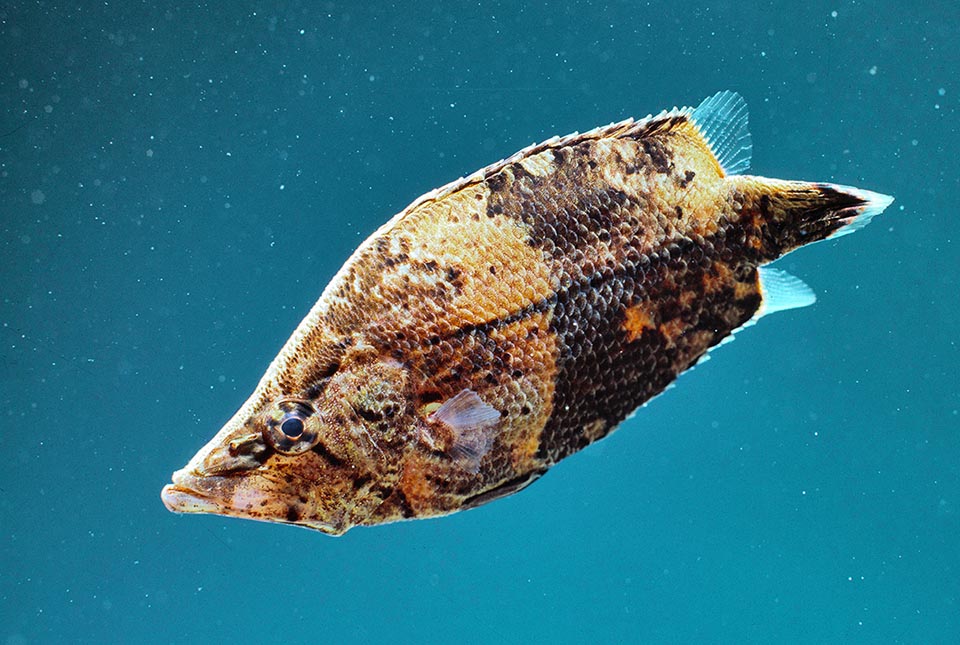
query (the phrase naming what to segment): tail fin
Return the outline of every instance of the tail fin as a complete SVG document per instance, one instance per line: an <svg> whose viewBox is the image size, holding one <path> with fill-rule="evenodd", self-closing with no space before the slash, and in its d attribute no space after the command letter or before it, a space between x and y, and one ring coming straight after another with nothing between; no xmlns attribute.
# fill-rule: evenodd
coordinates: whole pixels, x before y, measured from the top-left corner
<svg viewBox="0 0 960 645"><path fill-rule="evenodd" d="M860 229L888 207L893 201L893 197L865 190L835 184L772 180L759 177L736 177L735 191L744 201L742 214L753 215L759 228L759 250L765 261L771 261L801 246L829 238L842 236Z"/></svg>
<svg viewBox="0 0 960 645"><path fill-rule="evenodd" d="M843 225L828 237L839 237L859 230L865 226L877 215L881 213L894 201L894 197L871 191L847 186L830 184L819 184L824 188L852 196L860 201L861 205L847 209Z"/></svg>

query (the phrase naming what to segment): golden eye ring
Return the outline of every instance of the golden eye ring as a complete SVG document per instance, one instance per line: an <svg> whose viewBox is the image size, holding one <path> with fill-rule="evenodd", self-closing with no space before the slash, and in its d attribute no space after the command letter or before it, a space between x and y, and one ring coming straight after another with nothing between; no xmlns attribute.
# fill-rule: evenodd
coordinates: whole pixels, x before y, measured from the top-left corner
<svg viewBox="0 0 960 645"><path fill-rule="evenodd" d="M288 455L297 455L311 450L319 441L320 420L313 406L302 400L285 398L278 400L265 415L263 427L264 440L278 452Z"/></svg>

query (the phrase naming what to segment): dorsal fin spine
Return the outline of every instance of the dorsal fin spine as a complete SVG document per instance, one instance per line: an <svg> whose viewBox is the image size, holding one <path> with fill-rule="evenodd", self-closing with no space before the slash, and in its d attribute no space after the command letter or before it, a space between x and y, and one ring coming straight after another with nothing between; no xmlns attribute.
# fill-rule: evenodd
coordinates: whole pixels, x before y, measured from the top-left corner
<svg viewBox="0 0 960 645"><path fill-rule="evenodd" d="M704 138L726 175L742 174L749 169L752 155L752 142L748 124L748 110L746 102L740 95L732 91L722 91L703 100L698 107L689 112L690 116L700 133Z"/></svg>

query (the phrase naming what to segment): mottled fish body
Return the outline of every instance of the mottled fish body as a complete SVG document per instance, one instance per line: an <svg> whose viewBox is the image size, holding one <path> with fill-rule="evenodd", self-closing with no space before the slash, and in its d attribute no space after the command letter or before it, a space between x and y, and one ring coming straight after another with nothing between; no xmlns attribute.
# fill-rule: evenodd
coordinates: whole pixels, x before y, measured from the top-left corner
<svg viewBox="0 0 960 645"><path fill-rule="evenodd" d="M751 149L745 101L733 92L720 92L694 109L685 108L546 141L417 199L364 242L340 270L270 366L247 403L162 491L163 502L173 511L210 513L295 524L339 535L351 527L441 515L476 506L522 489L560 460L610 433L620 422L737 329L770 312L813 303L813 293L798 279L764 265L798 247L860 228L890 204L890 197L842 186L747 176Z"/></svg>

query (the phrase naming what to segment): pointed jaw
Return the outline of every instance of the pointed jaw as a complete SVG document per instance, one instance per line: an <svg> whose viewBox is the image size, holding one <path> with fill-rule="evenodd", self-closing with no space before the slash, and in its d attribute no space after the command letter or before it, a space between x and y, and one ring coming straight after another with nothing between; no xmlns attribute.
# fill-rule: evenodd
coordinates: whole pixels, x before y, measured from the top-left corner
<svg viewBox="0 0 960 645"><path fill-rule="evenodd" d="M341 535L351 526L339 514L335 522L326 517L320 518L303 507L299 507L296 515L291 515L292 503L298 496L282 490L266 478L251 477L237 474L223 476L200 474L187 467L174 473L172 483L165 486L161 492L161 499L168 511L185 514L209 514L293 525L316 530L333 535Z"/></svg>
<svg viewBox="0 0 960 645"><path fill-rule="evenodd" d="M173 473L173 482L162 489L161 498L168 510L178 513L207 513L252 519L264 519L273 521L273 517L261 517L260 509L270 507L279 497L278 493L269 487L257 485L268 483L262 479L253 479L239 475L218 475L192 470L189 466Z"/></svg>
<svg viewBox="0 0 960 645"><path fill-rule="evenodd" d="M267 444L256 423L248 422L255 414L249 409L257 397L251 397L250 401L181 469L172 474L172 482L163 487L160 498L170 512L189 514L209 514L294 525L339 535L358 522L349 517L358 494L350 468L332 465L321 455L310 451L295 455L279 454Z"/></svg>
<svg viewBox="0 0 960 645"><path fill-rule="evenodd" d="M224 512L220 505L197 490L195 483L198 478L190 476L185 469L174 472L173 483L165 486L161 492L161 498L165 506L169 511L179 513L219 513Z"/></svg>

